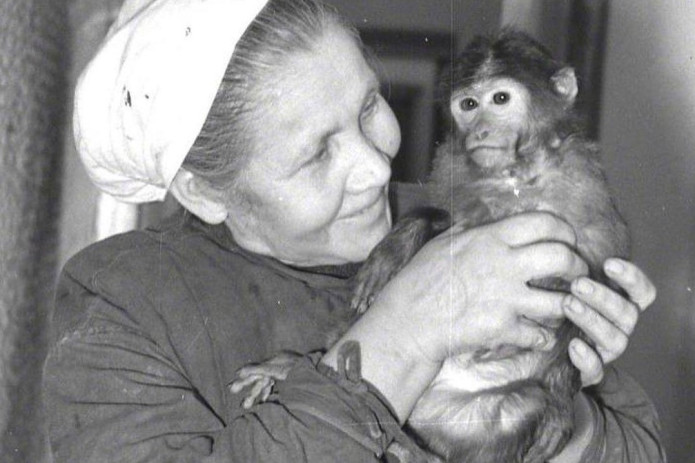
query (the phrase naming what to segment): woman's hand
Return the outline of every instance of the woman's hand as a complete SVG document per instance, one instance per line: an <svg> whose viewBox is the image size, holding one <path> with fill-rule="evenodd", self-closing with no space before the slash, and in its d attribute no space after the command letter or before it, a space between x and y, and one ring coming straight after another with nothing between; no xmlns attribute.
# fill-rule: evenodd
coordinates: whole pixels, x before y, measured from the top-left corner
<svg viewBox="0 0 695 463"><path fill-rule="evenodd" d="M416 255L381 291L368 310L323 357L322 362L336 369L341 345L350 340L360 344L362 377L374 385L386 397L401 420L405 420L415 403L440 369L443 359L456 354L505 345L542 348L552 337L544 326L530 320L558 319L564 317L562 308L563 294L529 287L526 281L553 276L572 280L589 272L586 263L571 250L577 241L574 231L567 223L548 213L534 212L511 217L498 222L464 231L455 227L429 242Z"/></svg>
<svg viewBox="0 0 695 463"><path fill-rule="evenodd" d="M567 223L548 213L528 213L465 231L456 227L431 241L411 261L384 289L375 301L375 305L389 305L391 317L389 326L400 332L403 344L431 362L440 362L452 355L506 344L527 347L542 347L551 337L543 326L531 321L562 317L563 294L533 289L526 284L530 280L552 276L571 279L587 273L587 265L571 249L576 240L574 232Z"/></svg>
<svg viewBox="0 0 695 463"><path fill-rule="evenodd" d="M655 287L645 274L634 264L620 259L608 259L604 265L605 273L627 293L626 299L610 288L586 278L579 278L572 283L572 295L566 296L563 305L566 316L578 326L595 344L595 348L590 347L585 341L577 338L571 341L569 354L574 365L581 371L582 383L586 386L599 383L603 377L603 366L617 359L625 350L641 313L653 302L656 296Z"/></svg>

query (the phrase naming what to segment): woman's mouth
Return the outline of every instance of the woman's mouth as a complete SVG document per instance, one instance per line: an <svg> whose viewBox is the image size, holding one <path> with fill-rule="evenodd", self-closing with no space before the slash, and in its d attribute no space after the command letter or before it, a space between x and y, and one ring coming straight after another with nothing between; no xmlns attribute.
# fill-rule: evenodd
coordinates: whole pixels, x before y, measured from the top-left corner
<svg viewBox="0 0 695 463"><path fill-rule="evenodd" d="M382 211L384 203L385 197L382 193L372 201L361 207L354 210L354 211L347 214L342 217L343 220L348 219L352 219L372 214L376 214Z"/></svg>

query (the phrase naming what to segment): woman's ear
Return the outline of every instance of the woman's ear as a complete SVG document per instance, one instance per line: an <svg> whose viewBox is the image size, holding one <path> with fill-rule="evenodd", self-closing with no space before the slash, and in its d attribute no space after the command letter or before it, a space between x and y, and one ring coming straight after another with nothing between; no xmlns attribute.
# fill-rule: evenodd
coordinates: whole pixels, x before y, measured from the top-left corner
<svg viewBox="0 0 695 463"><path fill-rule="evenodd" d="M192 173L180 167L169 188L171 193L184 208L205 222L214 225L219 224L225 221L228 215L227 208L219 193L215 191Z"/></svg>

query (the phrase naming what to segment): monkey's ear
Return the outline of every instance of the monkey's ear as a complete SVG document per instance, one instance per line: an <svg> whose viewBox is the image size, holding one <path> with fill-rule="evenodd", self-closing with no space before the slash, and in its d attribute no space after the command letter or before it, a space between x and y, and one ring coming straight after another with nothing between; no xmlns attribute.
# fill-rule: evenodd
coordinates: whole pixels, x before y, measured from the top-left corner
<svg viewBox="0 0 695 463"><path fill-rule="evenodd" d="M566 102L570 104L574 103L576 97L578 92L578 87L577 80L574 69L570 67L564 67L555 73L551 78L551 82L555 91L564 98Z"/></svg>
<svg viewBox="0 0 695 463"><path fill-rule="evenodd" d="M214 225L224 222L228 216L228 212L225 204L220 198L220 194L214 191L206 184L193 174L182 167L176 175L169 188L171 193L184 208L205 222Z"/></svg>

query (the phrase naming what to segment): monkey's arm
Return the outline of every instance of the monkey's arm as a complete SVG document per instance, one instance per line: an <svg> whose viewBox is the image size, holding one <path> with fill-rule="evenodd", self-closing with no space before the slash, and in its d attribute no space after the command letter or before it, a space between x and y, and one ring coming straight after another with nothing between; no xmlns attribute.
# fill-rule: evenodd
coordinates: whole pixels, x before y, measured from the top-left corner
<svg viewBox="0 0 695 463"><path fill-rule="evenodd" d="M355 288L350 306L359 313L365 312L375 297L394 275L406 265L422 246L435 236L448 228L451 224L449 215L446 211L429 207L416 208L397 222L391 231L373 250L354 278Z"/></svg>

